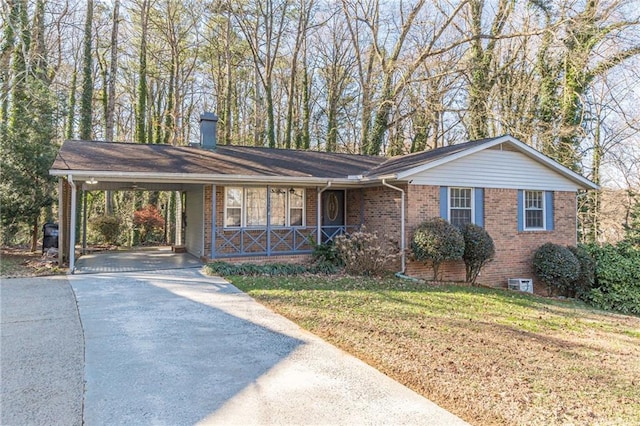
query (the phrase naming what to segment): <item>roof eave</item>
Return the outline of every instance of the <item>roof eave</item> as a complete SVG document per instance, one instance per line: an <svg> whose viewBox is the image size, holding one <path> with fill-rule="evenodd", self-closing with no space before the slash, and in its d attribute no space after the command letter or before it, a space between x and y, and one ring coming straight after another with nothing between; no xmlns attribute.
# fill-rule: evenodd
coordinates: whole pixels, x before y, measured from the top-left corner
<svg viewBox="0 0 640 426"><path fill-rule="evenodd" d="M120 172L95 170L91 171L78 170L50 169L50 175L64 177L71 175L75 178L93 178L99 180L118 182L130 181L143 182L174 183L194 183L205 184L228 183L243 184L260 183L320 185L324 185L330 181L334 185L352 186L359 184L360 180L344 178L298 176L277 176L255 175L230 175L183 173L158 173L136 172Z"/></svg>

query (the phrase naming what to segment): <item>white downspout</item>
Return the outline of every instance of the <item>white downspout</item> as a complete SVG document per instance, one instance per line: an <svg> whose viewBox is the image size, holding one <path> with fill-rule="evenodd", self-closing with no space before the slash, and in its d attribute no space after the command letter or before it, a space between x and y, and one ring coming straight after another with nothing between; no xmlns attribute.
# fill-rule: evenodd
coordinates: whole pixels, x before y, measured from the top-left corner
<svg viewBox="0 0 640 426"><path fill-rule="evenodd" d="M77 188L70 173L68 176L68 181L71 187L71 205L70 209L69 244L69 270L72 275L75 271L75 254L76 224L76 198Z"/></svg>
<svg viewBox="0 0 640 426"><path fill-rule="evenodd" d="M332 184L332 181L328 181L326 186L321 189L317 189L317 239L316 244L322 244L321 236L322 238L321 223L321 194L326 190L330 188Z"/></svg>
<svg viewBox="0 0 640 426"><path fill-rule="evenodd" d="M401 269L400 274L404 274L406 267L406 258L405 235L405 191L398 187L391 185L386 182L386 179L382 179L382 185L397 191L401 191L401 242L400 246L401 254Z"/></svg>

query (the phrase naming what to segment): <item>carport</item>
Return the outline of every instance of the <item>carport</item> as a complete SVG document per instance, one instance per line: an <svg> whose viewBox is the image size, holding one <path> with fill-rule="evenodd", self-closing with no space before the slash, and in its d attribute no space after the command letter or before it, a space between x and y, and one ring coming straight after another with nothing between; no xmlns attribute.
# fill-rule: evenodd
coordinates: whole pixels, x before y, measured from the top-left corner
<svg viewBox="0 0 640 426"><path fill-rule="evenodd" d="M114 175L95 169L91 170L69 171L64 175L54 168L51 173L59 176L59 250L60 262L68 261L70 271L75 273L76 265L76 256L74 248L79 236L76 234L77 224L82 224L81 229L86 227L87 217L77 217L77 207L78 191L176 191L176 230L174 246L183 246L187 253L196 258L204 257L204 213L203 209L204 195L204 182L185 179L181 182L174 179L170 181L152 175L142 176L140 172L122 173ZM137 259L153 252L141 250L137 255ZM86 249L86 240L82 237L82 250ZM183 220L187 225L183 235ZM183 207L182 203L183 195L185 202ZM81 210L86 213L86 208Z"/></svg>

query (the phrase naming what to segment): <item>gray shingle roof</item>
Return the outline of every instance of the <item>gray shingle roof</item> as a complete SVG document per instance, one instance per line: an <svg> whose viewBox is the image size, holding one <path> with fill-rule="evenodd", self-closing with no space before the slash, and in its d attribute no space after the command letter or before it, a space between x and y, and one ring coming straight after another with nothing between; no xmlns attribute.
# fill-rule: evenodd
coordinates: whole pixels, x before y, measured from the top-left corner
<svg viewBox="0 0 640 426"><path fill-rule="evenodd" d="M69 140L64 142L52 166L52 170L160 173L258 176L275 176L333 178L345 178L349 175L360 175L386 160L381 157L311 151L276 149L257 147L219 145L214 151L194 147L89 141Z"/></svg>
<svg viewBox="0 0 640 426"><path fill-rule="evenodd" d="M489 142L499 138L488 138L439 148L431 150L393 157L369 170L365 175L367 177L384 176L401 172L448 156Z"/></svg>

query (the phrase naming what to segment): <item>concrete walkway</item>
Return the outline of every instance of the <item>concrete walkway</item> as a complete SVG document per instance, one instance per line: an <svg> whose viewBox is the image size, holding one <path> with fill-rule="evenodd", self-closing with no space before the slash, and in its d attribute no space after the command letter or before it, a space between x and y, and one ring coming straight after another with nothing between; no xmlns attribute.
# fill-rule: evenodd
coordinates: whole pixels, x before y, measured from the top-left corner
<svg viewBox="0 0 640 426"><path fill-rule="evenodd" d="M0 425L82 425L82 416L84 349L82 330L74 297L65 276L33 278L2 279L0 285Z"/></svg>
<svg viewBox="0 0 640 426"><path fill-rule="evenodd" d="M183 425L200 424L409 424L454 425L466 423L360 361L332 346L264 307L222 279L204 276L196 268L144 272L84 274L28 280L2 280L2 424L73 424L99 425L126 424ZM82 342L74 295L75 294L84 333L84 396L82 392Z"/></svg>
<svg viewBox="0 0 640 426"><path fill-rule="evenodd" d="M170 247L149 247L149 248L121 251L105 251L82 255L76 262L75 274L121 272L148 271L172 269L195 268L201 267L202 263L194 256L187 253L173 253Z"/></svg>

